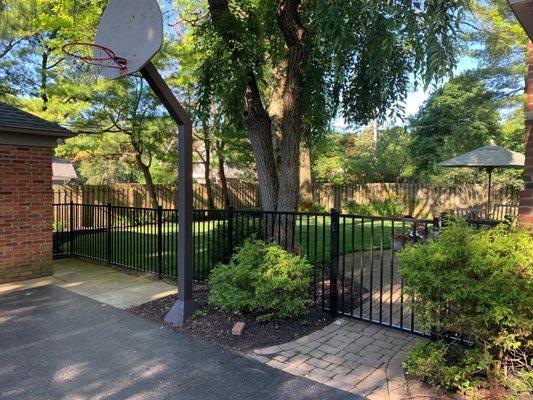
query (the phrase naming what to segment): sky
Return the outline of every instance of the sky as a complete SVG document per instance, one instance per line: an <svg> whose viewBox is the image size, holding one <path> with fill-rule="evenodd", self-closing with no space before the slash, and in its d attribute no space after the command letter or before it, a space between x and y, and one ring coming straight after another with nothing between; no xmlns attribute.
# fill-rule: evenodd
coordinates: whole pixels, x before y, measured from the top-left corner
<svg viewBox="0 0 533 400"><path fill-rule="evenodd" d="M418 90L409 92L406 99L405 108L405 117L411 116L417 113L420 108L430 95L434 89L430 87L427 91L424 91L423 85L419 85ZM475 68L477 64L476 60L470 57L464 56L459 61L454 71L454 75L457 75L469 69ZM334 121L333 125L335 129L349 132L354 130L353 128L345 124L342 118L339 118ZM405 125L405 123L398 119L399 120L387 120L383 125ZM442 86L443 83L439 85Z"/></svg>

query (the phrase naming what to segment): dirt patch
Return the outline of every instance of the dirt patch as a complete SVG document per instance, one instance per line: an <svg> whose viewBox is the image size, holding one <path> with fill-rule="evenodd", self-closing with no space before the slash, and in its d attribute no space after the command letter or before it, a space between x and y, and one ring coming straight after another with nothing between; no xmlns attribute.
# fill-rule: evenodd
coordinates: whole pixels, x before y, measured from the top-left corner
<svg viewBox="0 0 533 400"><path fill-rule="evenodd" d="M361 305L367 302L370 297L370 293L368 289L360 285L357 281L357 277L352 278L348 276L343 276L339 272L337 281L338 309L346 314L350 314ZM323 264L319 264L315 266L316 270L314 278L315 285L313 286L312 295L317 305L323 304L329 308L331 288L329 265Z"/></svg>
<svg viewBox="0 0 533 400"><path fill-rule="evenodd" d="M177 327L164 321L164 317L176 300L176 294L133 307L128 310L144 318L192 338L214 343L238 351L247 351L252 349L275 345L292 341L298 338L309 334L331 323L333 319L325 312L317 308L312 307L306 317L293 319L278 320L266 323L259 322L251 316L241 315L228 315L208 305L209 286L204 284L196 284L193 288L193 297L200 307L192 319L183 327ZM239 321L247 323L243 335L236 337L231 335L232 326Z"/></svg>

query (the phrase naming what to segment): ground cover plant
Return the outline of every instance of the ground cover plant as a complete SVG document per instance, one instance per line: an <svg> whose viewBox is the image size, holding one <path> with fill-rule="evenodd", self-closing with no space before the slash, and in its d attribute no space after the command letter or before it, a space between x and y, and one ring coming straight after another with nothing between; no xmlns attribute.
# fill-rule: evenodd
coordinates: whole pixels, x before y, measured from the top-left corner
<svg viewBox="0 0 533 400"><path fill-rule="evenodd" d="M470 392L482 386L505 387L516 392L533 390L533 371L531 361L533 350L533 242L527 232L502 224L496 228L479 230L458 219L450 222L443 228L437 241L407 247L398 253L406 294L414 296L417 300L414 308L426 330L434 332L438 340L421 343L412 350L405 365L408 372L431 384L446 388ZM449 336L461 338L464 343L446 341Z"/></svg>
<svg viewBox="0 0 533 400"><path fill-rule="evenodd" d="M211 273L209 280L211 286L210 303L225 312L232 313L252 314L262 321L305 316L311 303L310 294L312 266L303 258L288 252L276 244L266 243L257 239L248 239L238 250L227 265L223 264L218 265Z"/></svg>

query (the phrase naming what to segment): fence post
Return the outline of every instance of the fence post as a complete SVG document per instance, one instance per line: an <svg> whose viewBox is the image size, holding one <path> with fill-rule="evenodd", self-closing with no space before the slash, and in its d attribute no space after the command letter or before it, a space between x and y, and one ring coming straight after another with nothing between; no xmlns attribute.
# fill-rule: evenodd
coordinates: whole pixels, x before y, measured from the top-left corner
<svg viewBox="0 0 533 400"><path fill-rule="evenodd" d="M70 200L69 207L69 256L73 256L73 232L74 214L73 216L74 210L74 204L73 200Z"/></svg>
<svg viewBox="0 0 533 400"><path fill-rule="evenodd" d="M157 211L157 260L158 276L160 280L162 276L162 234L163 216L162 207L163 206L159 205Z"/></svg>
<svg viewBox="0 0 533 400"><path fill-rule="evenodd" d="M228 225L228 233L227 231L228 239L227 259L227 263L230 260L233 252L233 227L234 213L234 209L231 203L228 207L227 211Z"/></svg>
<svg viewBox="0 0 533 400"><path fill-rule="evenodd" d="M331 210L330 241L331 239L330 248L330 300L330 314L332 317L336 317L338 313L338 292L337 288L338 272L339 250L339 210L333 208Z"/></svg>
<svg viewBox="0 0 533 400"><path fill-rule="evenodd" d="M107 203L107 264L111 266L111 257L112 251L111 253L112 239L112 208L111 203Z"/></svg>

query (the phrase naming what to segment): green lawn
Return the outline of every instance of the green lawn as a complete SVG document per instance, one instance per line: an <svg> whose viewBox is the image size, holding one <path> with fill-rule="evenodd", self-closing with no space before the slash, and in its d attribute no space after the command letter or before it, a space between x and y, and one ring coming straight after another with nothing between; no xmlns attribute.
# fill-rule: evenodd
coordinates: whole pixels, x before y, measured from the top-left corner
<svg viewBox="0 0 533 400"><path fill-rule="evenodd" d="M133 228L127 228L113 231L111 243L112 263L148 272L158 273L157 245L157 229L155 225L144 225ZM196 277L201 279L206 277L210 269L224 258L228 251L227 230L223 230L225 223L216 221L195 221L194 226L194 265ZM367 251L372 247L376 249L390 249L392 223L388 221L378 221L361 223L361 220L341 219L339 233L339 254L346 254L363 250ZM295 226L294 245L300 248L300 254L305 255L313 263L329 262L331 248L330 216L317 218L313 217L308 222L306 217L297 220ZM77 236L72 246L76 254L107 261L107 232L96 232ZM162 239L162 274L169 276L176 276L177 254L177 224L164 224ZM248 232L248 228L238 219L234 224L239 232ZM260 219L245 222L259 230ZM234 245L240 243L247 234L238 236L234 233ZM401 229L400 223L394 229Z"/></svg>

